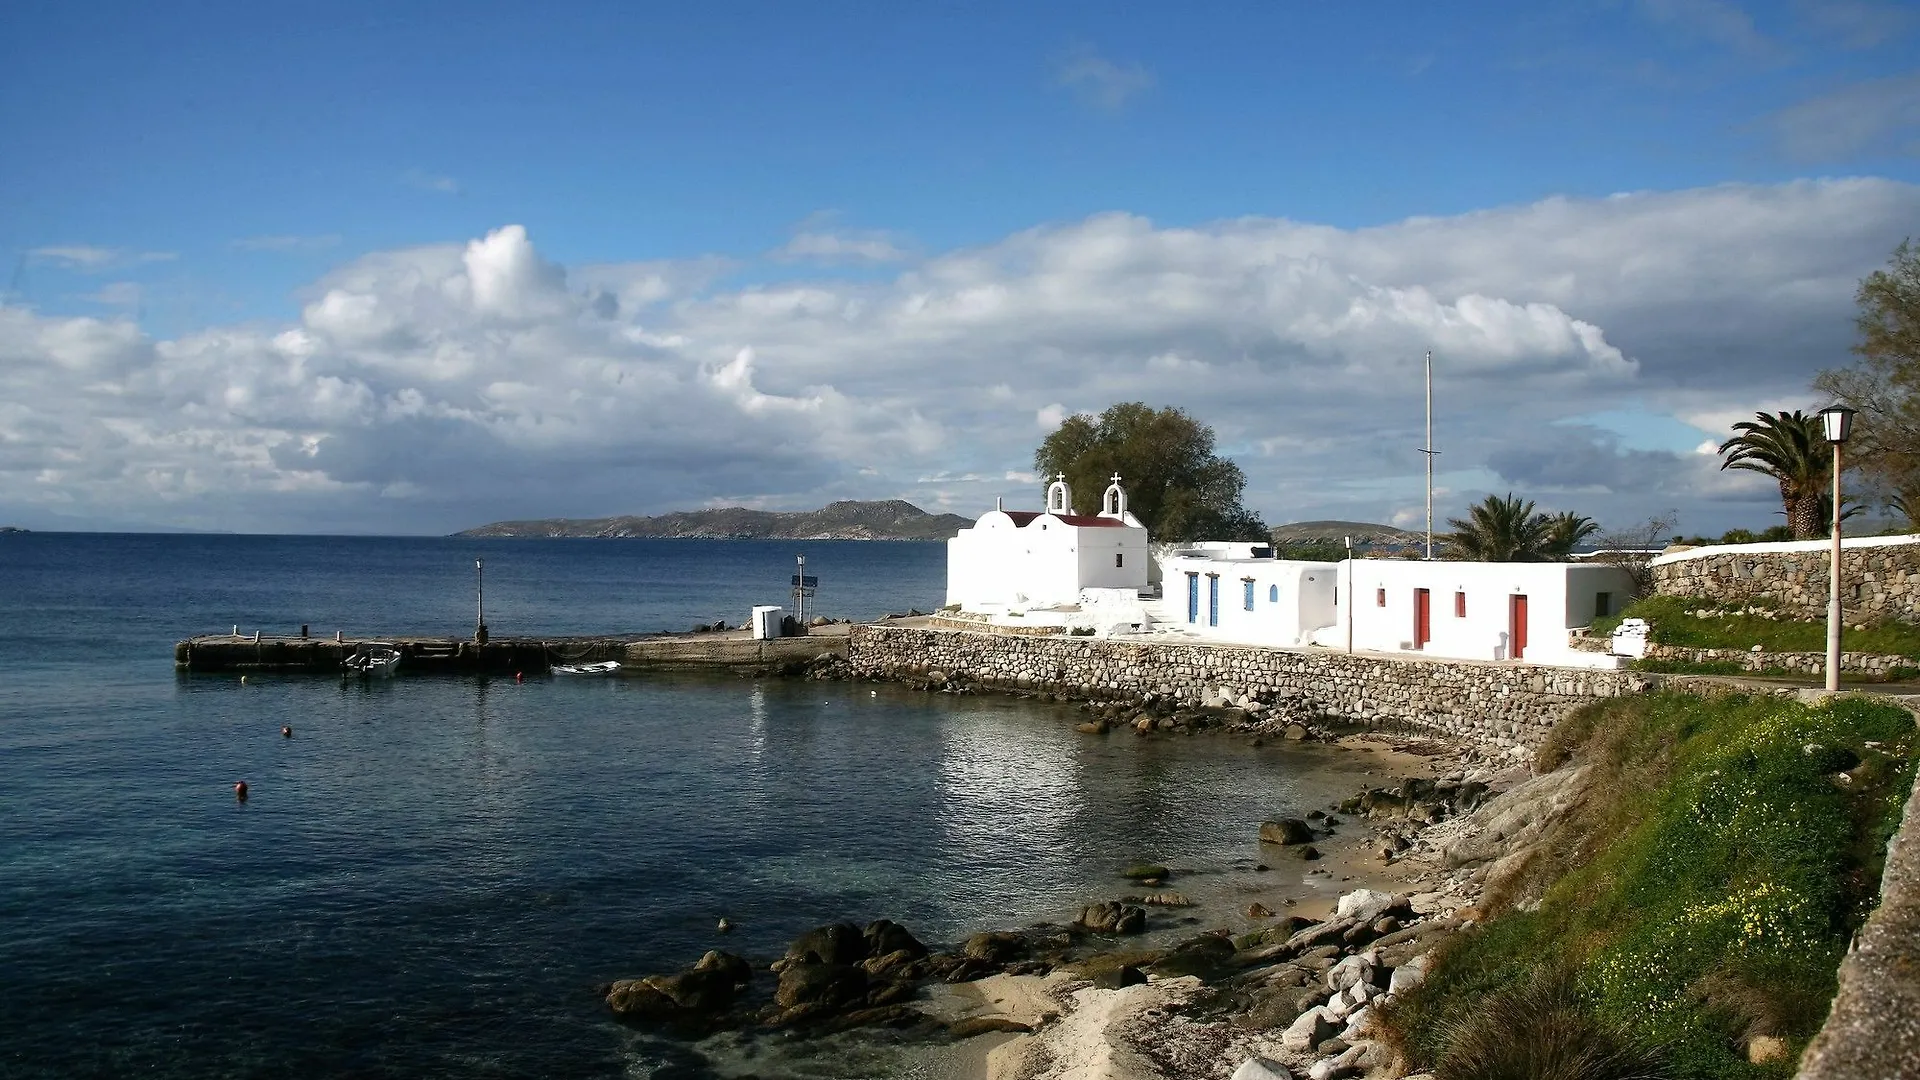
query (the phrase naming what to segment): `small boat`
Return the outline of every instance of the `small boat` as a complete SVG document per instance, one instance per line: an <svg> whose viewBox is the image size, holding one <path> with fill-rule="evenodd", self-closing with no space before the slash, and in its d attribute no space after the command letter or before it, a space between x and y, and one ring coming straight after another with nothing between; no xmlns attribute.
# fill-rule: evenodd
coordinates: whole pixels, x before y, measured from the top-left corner
<svg viewBox="0 0 1920 1080"><path fill-rule="evenodd" d="M342 662L348 672L368 677L385 677L393 675L401 660L401 653L393 646L382 644L366 644Z"/></svg>
<svg viewBox="0 0 1920 1080"><path fill-rule="evenodd" d="M616 674L622 666L619 661L606 661L594 663L573 665L554 665L552 671L557 674L574 675L609 675Z"/></svg>

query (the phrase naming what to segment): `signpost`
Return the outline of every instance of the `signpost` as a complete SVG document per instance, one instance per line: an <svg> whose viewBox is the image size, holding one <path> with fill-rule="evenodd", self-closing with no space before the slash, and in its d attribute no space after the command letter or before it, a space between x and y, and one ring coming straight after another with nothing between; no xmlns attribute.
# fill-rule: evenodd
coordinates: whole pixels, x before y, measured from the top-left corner
<svg viewBox="0 0 1920 1080"><path fill-rule="evenodd" d="M798 571L792 577L792 588L796 617L803 635L808 632L806 609L806 600L815 594L818 583L818 577L806 575L805 556L797 556Z"/></svg>

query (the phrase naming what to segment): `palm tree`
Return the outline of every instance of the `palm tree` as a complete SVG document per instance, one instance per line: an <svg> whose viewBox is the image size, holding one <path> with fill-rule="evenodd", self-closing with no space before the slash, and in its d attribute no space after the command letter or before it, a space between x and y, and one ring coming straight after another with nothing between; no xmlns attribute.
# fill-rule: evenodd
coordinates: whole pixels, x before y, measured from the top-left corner
<svg viewBox="0 0 1920 1080"><path fill-rule="evenodd" d="M1546 515L1545 521L1547 537L1544 552L1548 556L1561 559L1566 558L1580 542L1600 532L1600 526L1590 518L1567 511Z"/></svg>
<svg viewBox="0 0 1920 1080"><path fill-rule="evenodd" d="M1455 531L1446 537L1449 557L1472 561L1509 562L1547 561L1551 527L1548 515L1535 513L1533 501L1523 501L1510 493L1504 497L1489 495L1480 503L1470 507L1468 519L1449 518L1449 524Z"/></svg>
<svg viewBox="0 0 1920 1080"><path fill-rule="evenodd" d="M1756 413L1756 421L1744 421L1732 425L1737 434L1721 444L1718 451L1723 456L1722 469L1732 468L1758 472L1776 479L1788 525L1795 539L1817 539L1823 532L1821 505L1830 486L1830 465L1821 419L1797 410L1790 412Z"/></svg>

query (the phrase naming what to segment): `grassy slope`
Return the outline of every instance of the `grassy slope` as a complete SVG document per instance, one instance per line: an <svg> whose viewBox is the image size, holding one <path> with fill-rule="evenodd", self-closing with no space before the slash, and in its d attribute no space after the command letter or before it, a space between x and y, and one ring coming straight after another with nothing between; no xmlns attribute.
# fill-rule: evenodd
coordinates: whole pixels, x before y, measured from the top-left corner
<svg viewBox="0 0 1920 1080"><path fill-rule="evenodd" d="M1734 614L1767 610L1759 604L1725 603L1703 599L1654 595L1632 603L1618 617L1594 620L1593 634L1609 634L1625 616L1646 619L1653 628L1651 638L1656 643L1689 647L1746 650L1757 644L1767 651L1823 652L1827 646L1825 621L1801 621L1756 614ZM1920 626L1892 621L1861 630L1843 629L1843 650L1920 658ZM1702 617L1689 612L1725 612Z"/></svg>
<svg viewBox="0 0 1920 1080"><path fill-rule="evenodd" d="M1416 1061L1446 1077L1546 1076L1639 1077L1650 1052L1656 1075L1691 1078L1790 1077L1799 1050L1824 1020L1845 946L1874 903L1884 851L1911 783L1916 741L1913 717L1900 708L1849 697L1815 708L1771 697L1702 697L1672 693L1598 703L1563 721L1539 764L1555 764L1579 744L1576 757L1594 766L1596 781L1583 805L1550 846L1488 906L1523 901L1445 947L1432 977L1388 1013L1400 1041ZM1588 1048L1610 1043L1631 1051L1582 1071L1542 1068L1537 1054L1549 1028ZM1749 1066L1742 1050L1748 1037L1765 1034L1788 1039L1791 1055L1772 1066ZM1554 1012L1553 1023L1513 1023L1516 1001L1532 1013ZM1505 1052L1511 1070L1489 1063Z"/></svg>

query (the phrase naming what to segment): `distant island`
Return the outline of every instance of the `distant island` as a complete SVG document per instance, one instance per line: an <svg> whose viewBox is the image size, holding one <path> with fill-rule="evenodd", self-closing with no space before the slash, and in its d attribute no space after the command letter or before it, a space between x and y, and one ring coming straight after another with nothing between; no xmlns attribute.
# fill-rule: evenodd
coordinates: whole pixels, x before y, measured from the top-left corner
<svg viewBox="0 0 1920 1080"><path fill-rule="evenodd" d="M1323 520L1292 523L1276 527L1271 530L1274 542L1280 545L1326 542L1342 543L1345 537L1351 536L1357 546L1401 546L1422 541L1425 533L1406 530L1387 525L1352 521Z"/></svg>
<svg viewBox="0 0 1920 1080"><path fill-rule="evenodd" d="M736 507L671 513L652 517L631 515L592 519L553 519L497 522L453 534L462 537L513 538L653 538L817 540L946 540L975 522L954 514L930 514L903 500L867 501L843 500L810 512L773 512Z"/></svg>
<svg viewBox="0 0 1920 1080"><path fill-rule="evenodd" d="M31 531L25 528L11 526L0 526L0 534L15 533L27 533Z"/></svg>

